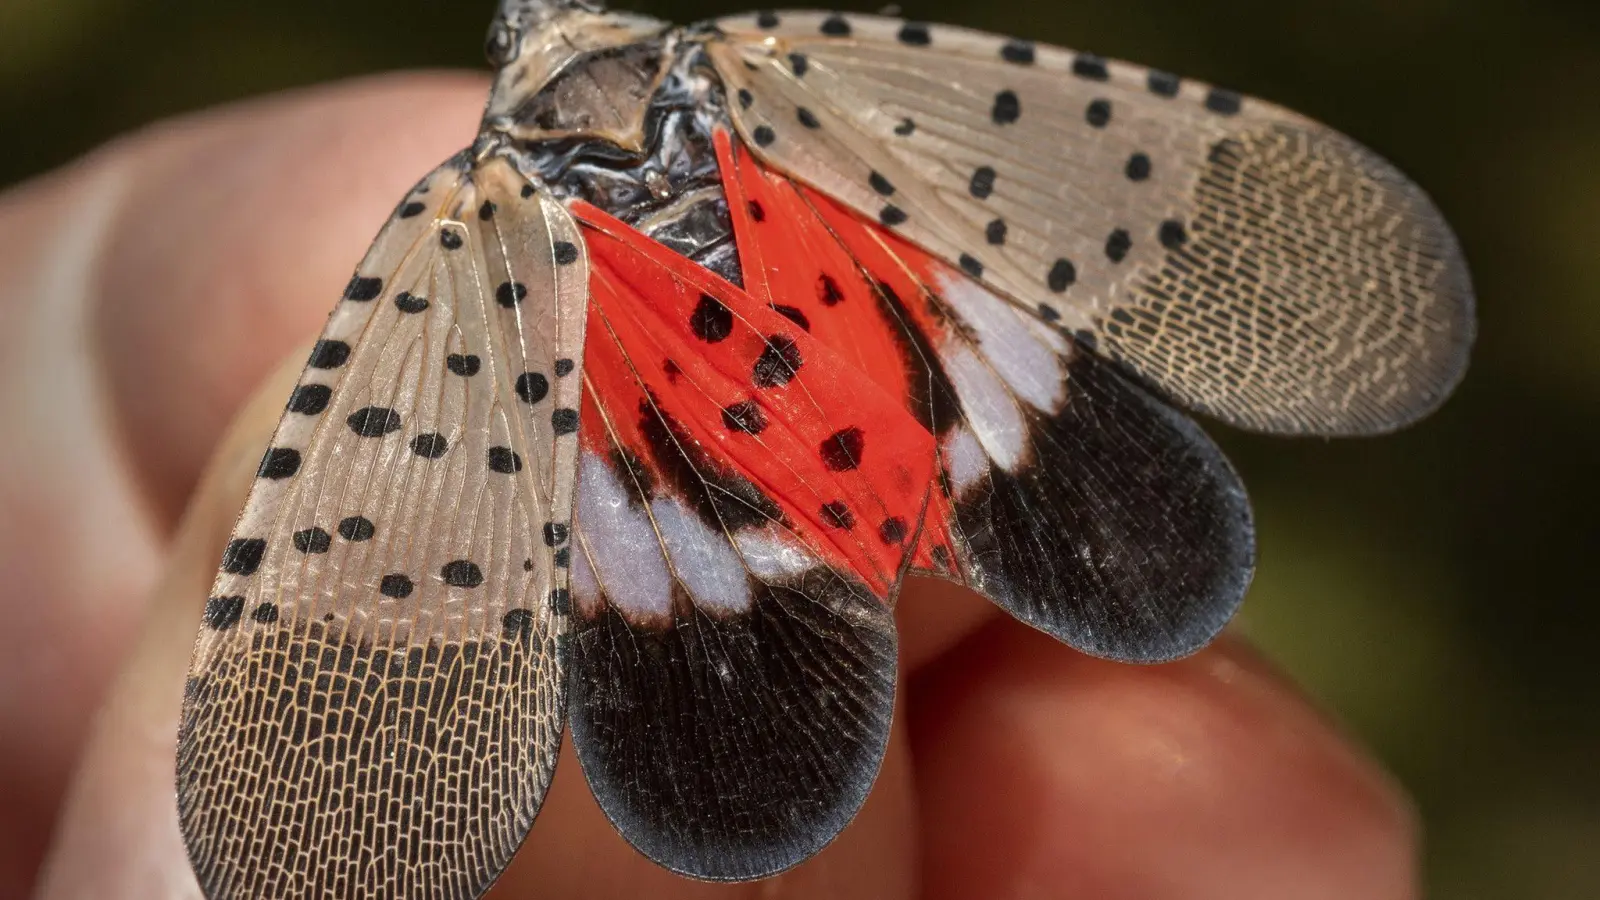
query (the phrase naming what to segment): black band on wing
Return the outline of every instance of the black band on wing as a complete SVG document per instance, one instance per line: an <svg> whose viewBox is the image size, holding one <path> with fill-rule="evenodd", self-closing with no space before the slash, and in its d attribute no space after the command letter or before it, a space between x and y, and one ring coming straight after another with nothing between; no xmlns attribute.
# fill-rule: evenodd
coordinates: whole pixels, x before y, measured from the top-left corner
<svg viewBox="0 0 1600 900"><path fill-rule="evenodd" d="M1160 402L1090 353L1078 352L1068 368L1069 401L1054 418L1035 417L1029 430L1034 456L1015 474L996 467L956 503L956 522L967 544L970 583L1018 618L1092 655L1133 662L1160 662L1188 655L1208 643L1237 610L1254 571L1254 531L1248 499L1236 473L1217 447L1189 417Z"/></svg>
<svg viewBox="0 0 1600 900"><path fill-rule="evenodd" d="M874 781L885 752L894 702L897 650L892 614L880 601L826 569L814 569L790 586L753 583L757 598L748 611L735 615L680 614L672 627L659 631L633 628L608 605L591 618L577 617L571 648L570 715L575 747L592 791L614 825L642 854L679 873L716 881L748 880L775 874L810 857L833 839L855 815Z"/></svg>

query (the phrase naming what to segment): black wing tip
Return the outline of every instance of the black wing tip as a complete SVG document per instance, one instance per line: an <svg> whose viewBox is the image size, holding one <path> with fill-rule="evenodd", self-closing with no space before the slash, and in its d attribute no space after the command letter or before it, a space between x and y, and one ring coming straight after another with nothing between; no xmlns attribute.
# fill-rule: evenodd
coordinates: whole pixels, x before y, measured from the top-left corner
<svg viewBox="0 0 1600 900"><path fill-rule="evenodd" d="M1031 473L992 473L991 490L974 505L958 504L956 513L969 542L970 582L1013 617L1089 655L1118 662L1152 664L1190 656L1211 642L1239 610L1255 572L1255 519L1242 481L1224 454L1197 423L1090 353L1075 355L1069 370L1070 400L1060 415L1036 425L1033 442L1039 456ZM1040 486L1054 476L1067 480Z"/></svg>
<svg viewBox="0 0 1600 900"><path fill-rule="evenodd" d="M779 875L811 859L834 841L857 815L874 783L884 754L880 750L877 760L847 792L841 794L827 816L785 823L793 831L788 839L775 836L766 840L756 840L754 835L729 833L722 843L704 843L675 839L660 832L660 822L649 816L629 812L625 801L615 795L603 798L600 785L591 778L589 782L598 802L616 830L636 851L661 867L683 877L714 883L733 883L755 881Z"/></svg>
<svg viewBox="0 0 1600 900"><path fill-rule="evenodd" d="M1206 442L1225 471L1217 500L1224 511L1221 518L1235 524L1218 529L1225 535L1215 542L1216 555L1211 558L1210 577L1201 588L1176 595L1174 606L1195 612L1177 622L1146 622L1137 627L1101 627L1104 623L1086 621L1086 617L1058 614L1066 610L1080 610L1083 598L1066 592L1022 597L1014 585L1001 580L988 591L992 600L1015 619L1089 656L1123 664L1152 665L1173 662L1196 654L1212 643L1241 609L1256 570L1256 541L1253 513L1248 497L1229 462L1201 431L1200 439ZM1181 414L1174 414L1199 433L1200 428Z"/></svg>
<svg viewBox="0 0 1600 900"><path fill-rule="evenodd" d="M749 881L776 875L814 856L843 831L864 804L886 754L896 686L897 644L889 608L830 573L807 575L801 588L766 587L750 612L714 620L695 613L660 633L634 629L609 608L578 627L572 643L571 726L575 748L593 795L615 828L642 855L680 875L711 882ZM622 648L639 650L623 660Z"/></svg>

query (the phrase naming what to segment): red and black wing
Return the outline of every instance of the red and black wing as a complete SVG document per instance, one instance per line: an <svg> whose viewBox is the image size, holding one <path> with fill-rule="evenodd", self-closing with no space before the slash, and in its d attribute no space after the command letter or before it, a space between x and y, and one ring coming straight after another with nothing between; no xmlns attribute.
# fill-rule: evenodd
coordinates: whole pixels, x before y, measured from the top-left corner
<svg viewBox="0 0 1600 900"><path fill-rule="evenodd" d="M743 880L773 874L814 854L851 820L873 783L885 749L894 702L897 648L891 605L935 482L933 439L900 405L794 320L591 206L577 204L592 271L577 529L546 532L572 570L569 709L575 746L594 794L619 831L644 854L673 870L712 880Z"/></svg>
<svg viewBox="0 0 1600 900"><path fill-rule="evenodd" d="M724 132L717 142L746 283L752 295L797 321L899 401L937 437L942 494L933 501L916 559L918 570L968 583L1020 619L1089 653L1118 659L1149 662L1180 657L1201 647L1231 618L1247 587L1253 565L1253 531L1245 491L1223 455L1192 420L1156 399L1063 333L997 297L983 284L820 194L760 164Z"/></svg>

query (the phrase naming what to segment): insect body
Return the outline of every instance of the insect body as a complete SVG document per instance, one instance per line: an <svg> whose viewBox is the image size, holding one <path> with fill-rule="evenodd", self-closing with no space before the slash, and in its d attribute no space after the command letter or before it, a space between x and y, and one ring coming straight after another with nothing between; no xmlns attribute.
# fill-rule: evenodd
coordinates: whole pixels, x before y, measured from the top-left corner
<svg viewBox="0 0 1600 900"><path fill-rule="evenodd" d="M497 75L479 139L404 197L340 299L266 454L205 611L186 696L178 759L179 818L200 883L210 897L473 897L491 884L533 824L568 723L588 782L612 822L635 847L672 870L715 881L761 878L804 860L834 838L864 801L884 752L895 691L894 596L907 573L949 578L983 593L1014 616L1088 653L1140 663L1176 658L1204 646L1236 610L1254 565L1250 509L1234 471L1180 405L1250 429L1296 434L1363 434L1403 426L1439 404L1463 371L1473 329L1471 288L1453 237L1425 195L1382 160L1342 136L1276 107L1155 71L962 29L835 13L760 13L682 29L570 0L506 0L489 34Z"/></svg>

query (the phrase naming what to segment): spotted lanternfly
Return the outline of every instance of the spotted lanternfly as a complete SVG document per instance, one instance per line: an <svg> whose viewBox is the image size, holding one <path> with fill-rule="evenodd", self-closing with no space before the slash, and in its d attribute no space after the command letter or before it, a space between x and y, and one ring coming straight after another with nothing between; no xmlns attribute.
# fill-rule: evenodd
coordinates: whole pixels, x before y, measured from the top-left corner
<svg viewBox="0 0 1600 900"><path fill-rule="evenodd" d="M953 579L1082 652L1138 663L1176 659L1206 644L1237 609L1254 565L1251 512L1234 470L1180 407L1265 433L1336 435L1387 432L1433 410L1462 375L1474 326L1469 278L1452 234L1426 196L1382 159L1335 132L1267 103L1142 67L962 29L859 15L763 12L684 28L574 0L504 0L487 42L498 73L477 141L420 181L398 206L336 306L262 464L204 613L184 706L176 781L183 834L205 894L220 897L477 897L523 841L545 796L566 724L595 797L625 839L662 866L705 880L759 879L801 862L830 842L863 803L884 753L897 686L892 602L906 573Z"/></svg>

